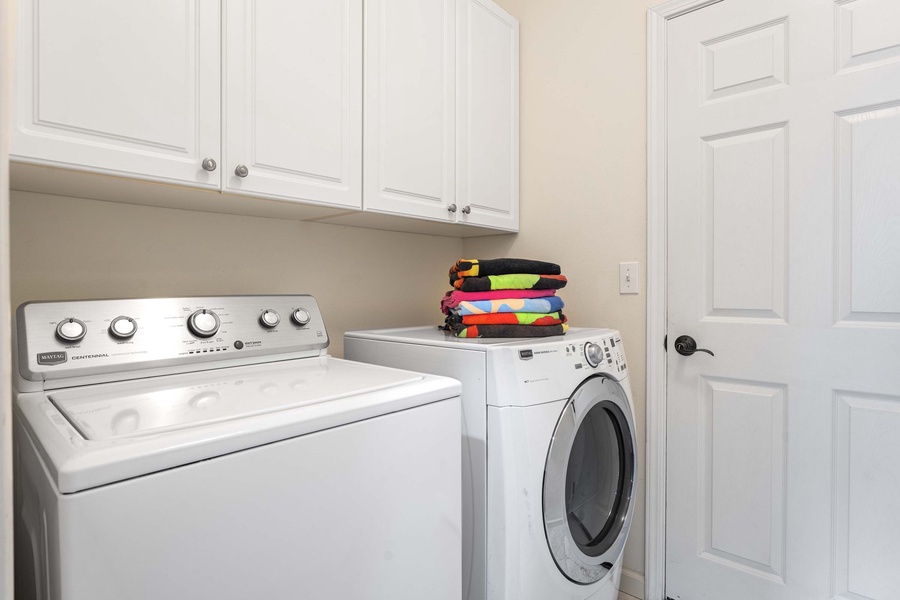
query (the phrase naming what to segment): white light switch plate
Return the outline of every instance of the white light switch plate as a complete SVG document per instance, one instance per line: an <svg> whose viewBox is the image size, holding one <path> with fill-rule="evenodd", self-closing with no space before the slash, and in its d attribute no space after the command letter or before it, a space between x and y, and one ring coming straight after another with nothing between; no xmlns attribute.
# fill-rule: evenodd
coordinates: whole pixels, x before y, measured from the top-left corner
<svg viewBox="0 0 900 600"><path fill-rule="evenodd" d="M620 294L639 294L639 271L637 262L628 262L626 263L620 263Z"/></svg>

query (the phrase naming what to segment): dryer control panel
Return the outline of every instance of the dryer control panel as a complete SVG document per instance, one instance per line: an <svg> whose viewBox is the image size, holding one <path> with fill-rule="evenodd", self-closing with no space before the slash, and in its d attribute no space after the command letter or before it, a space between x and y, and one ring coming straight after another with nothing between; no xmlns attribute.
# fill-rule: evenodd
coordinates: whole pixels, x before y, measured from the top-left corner
<svg viewBox="0 0 900 600"><path fill-rule="evenodd" d="M215 368L220 361L250 363L289 358L320 355L329 344L323 319L315 299L308 295L272 295L44 302L25 303L16 311L19 373L27 381L44 381L172 367L189 367Z"/></svg>
<svg viewBox="0 0 900 600"><path fill-rule="evenodd" d="M495 393L489 395L498 406L529 406L569 397L576 388L589 378L601 375L621 383L627 380L628 374L624 350L619 332L611 329L574 329L564 336L521 341L496 347L489 355L489 386Z"/></svg>
<svg viewBox="0 0 900 600"><path fill-rule="evenodd" d="M583 358L587 368L599 368L603 371L610 373L617 378L625 376L627 369L620 336L616 333L615 335L605 336L594 341L583 342L579 345L573 344L570 352L578 358Z"/></svg>

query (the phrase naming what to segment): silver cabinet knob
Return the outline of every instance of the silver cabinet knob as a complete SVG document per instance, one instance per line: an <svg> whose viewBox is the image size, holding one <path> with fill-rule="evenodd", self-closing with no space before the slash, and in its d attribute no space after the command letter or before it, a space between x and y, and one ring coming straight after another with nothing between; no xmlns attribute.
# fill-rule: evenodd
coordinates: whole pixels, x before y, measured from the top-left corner
<svg viewBox="0 0 900 600"><path fill-rule="evenodd" d="M243 178L249 174L249 170L247 166L242 164L240 164L236 167L234 172L236 176Z"/></svg>
<svg viewBox="0 0 900 600"><path fill-rule="evenodd" d="M470 206L466 206L462 209L462 213L465 214L470 214L471 212L471 208Z"/></svg>
<svg viewBox="0 0 900 600"><path fill-rule="evenodd" d="M457 205L455 204L450 204L447 208L448 212L453 213L455 213L457 210Z"/></svg>
<svg viewBox="0 0 900 600"><path fill-rule="evenodd" d="M217 166L217 162L212 158L205 158L202 162L202 168L207 171L211 172L216 170Z"/></svg>

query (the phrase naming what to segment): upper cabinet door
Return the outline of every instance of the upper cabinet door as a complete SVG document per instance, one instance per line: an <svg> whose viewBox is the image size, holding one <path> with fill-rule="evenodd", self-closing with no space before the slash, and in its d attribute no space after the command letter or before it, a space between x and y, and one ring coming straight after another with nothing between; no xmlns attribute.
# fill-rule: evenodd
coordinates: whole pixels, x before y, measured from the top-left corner
<svg viewBox="0 0 900 600"><path fill-rule="evenodd" d="M313 201L360 208L362 193L362 0L265 0L226 0L225 5L224 109L225 113L223 174L224 190L285 199Z"/></svg>
<svg viewBox="0 0 900 600"><path fill-rule="evenodd" d="M366 0L365 35L366 55L365 78L364 205L366 209L451 222L455 220L455 215L447 209L454 204L454 115L455 77L454 0Z"/></svg>
<svg viewBox="0 0 900 600"><path fill-rule="evenodd" d="M456 193L460 222L517 231L519 227L519 125L518 121L519 91L519 22L489 0L459 0L457 27L458 48Z"/></svg>
<svg viewBox="0 0 900 600"><path fill-rule="evenodd" d="M69 0L21 0L19 4L18 50L15 101L15 123L11 143L12 158L34 163L67 166L111 174L219 188L221 170L208 161L203 169L204 158L219 163L220 95L220 9L217 0L169 0L74 3Z"/></svg>

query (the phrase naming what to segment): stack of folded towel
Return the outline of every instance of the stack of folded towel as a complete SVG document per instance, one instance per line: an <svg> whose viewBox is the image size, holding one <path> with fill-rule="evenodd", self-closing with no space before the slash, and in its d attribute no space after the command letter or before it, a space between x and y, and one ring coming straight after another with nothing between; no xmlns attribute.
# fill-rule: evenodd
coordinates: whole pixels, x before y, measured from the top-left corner
<svg viewBox="0 0 900 600"><path fill-rule="evenodd" d="M565 286L567 281L558 264L525 259L502 258L483 260L477 259L459 260L450 270L450 282L454 289L446 293L441 303L442 312L446 315L444 328L460 338L493 337L541 337L564 334L568 330L567 320L561 311L564 306L563 300L556 295L556 290Z"/></svg>

